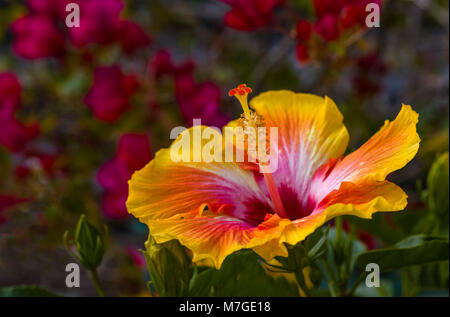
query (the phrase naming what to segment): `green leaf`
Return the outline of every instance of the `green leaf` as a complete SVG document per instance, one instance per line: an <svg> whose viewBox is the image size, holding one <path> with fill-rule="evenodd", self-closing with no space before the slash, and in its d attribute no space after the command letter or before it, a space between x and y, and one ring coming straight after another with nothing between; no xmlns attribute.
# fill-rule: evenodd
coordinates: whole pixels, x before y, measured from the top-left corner
<svg viewBox="0 0 450 317"><path fill-rule="evenodd" d="M402 287L404 296L416 296L424 291L430 291L447 290L448 294L449 284L449 261L441 261L418 266L414 266L402 269L403 283Z"/></svg>
<svg viewBox="0 0 450 317"><path fill-rule="evenodd" d="M220 270L213 268L197 268L191 281L189 296L297 296L299 295L297 286L280 275L278 277L269 275L264 269L261 263L259 256L252 251L248 250L243 250L232 254L225 259Z"/></svg>
<svg viewBox="0 0 450 317"><path fill-rule="evenodd" d="M431 237L423 235L414 235L402 240L391 248L380 249L366 252L359 254L356 260L356 264L359 269L363 271L368 263L375 263L379 265L381 271L384 272L395 270L414 265L418 265L440 261L448 260L449 254L449 244L447 239L436 237Z"/></svg>
<svg viewBox="0 0 450 317"><path fill-rule="evenodd" d="M325 230L321 229L317 230L307 238L306 243L306 247L308 251L308 257L311 262L315 261L319 258L326 253L328 246L327 242L328 238L328 234L331 227L327 227Z"/></svg>
<svg viewBox="0 0 450 317"><path fill-rule="evenodd" d="M22 285L18 286L13 286L4 288L0 288L0 297L56 297L60 296L58 295L38 286L28 285Z"/></svg>
<svg viewBox="0 0 450 317"><path fill-rule="evenodd" d="M365 219L352 216L348 216L344 217L345 221L355 224L358 228L363 230L368 233L375 236L384 242L390 245L397 242L404 236L402 230L387 223L386 218L387 215L383 213L375 213L371 219ZM388 215L396 219L400 216L406 215L409 217L410 213L399 212Z"/></svg>
<svg viewBox="0 0 450 317"><path fill-rule="evenodd" d="M428 189L426 193L426 198L427 204L430 210L438 214L443 215L448 214L449 210L449 154L448 152L439 156L433 163L430 169L427 179L427 185Z"/></svg>
<svg viewBox="0 0 450 317"><path fill-rule="evenodd" d="M349 234L344 231L338 232L337 228L330 228L327 238L328 249L325 256L319 261L318 266L327 283L329 292L333 296L338 296L343 295L348 286L355 263L358 254L366 250L365 245L355 238L353 234Z"/></svg>

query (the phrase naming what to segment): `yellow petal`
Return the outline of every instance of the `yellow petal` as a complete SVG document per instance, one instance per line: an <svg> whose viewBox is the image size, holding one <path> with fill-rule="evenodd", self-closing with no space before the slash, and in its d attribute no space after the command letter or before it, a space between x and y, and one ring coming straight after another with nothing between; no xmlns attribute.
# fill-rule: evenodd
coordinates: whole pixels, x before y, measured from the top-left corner
<svg viewBox="0 0 450 317"><path fill-rule="evenodd" d="M287 256L287 251L285 243L292 245L294 245L302 241L319 227L324 224L326 218L324 213L317 213L292 221L288 219L282 218L275 214L268 220L258 226L259 230L254 232L254 237L249 245L250 245L253 250L266 260L269 260L276 256Z"/></svg>
<svg viewBox="0 0 450 317"><path fill-rule="evenodd" d="M253 236L254 227L238 219L225 216L212 216L190 217L187 214L186 217L175 217L170 219L158 220L150 220L146 221L152 235L159 244L176 238L183 245L189 248L193 253L193 262L206 262L213 263L216 268L220 268L221 264L227 256L235 251L246 248Z"/></svg>
<svg viewBox="0 0 450 317"><path fill-rule="evenodd" d="M317 210L325 210L326 220L342 215L354 215L363 218L371 218L374 212L398 211L404 209L407 204L407 195L399 186L387 181L378 182L369 179L365 179L357 183L346 182L342 183L339 189L331 192L321 203Z"/></svg>
<svg viewBox="0 0 450 317"><path fill-rule="evenodd" d="M343 123L343 117L333 101L327 97L323 98L315 95L295 93L290 91L270 91L262 94L252 99L250 104L264 119L268 127L278 127L278 148L279 152L278 169L273 174L278 185L285 184L294 189L303 205L307 205L307 195L311 178L317 168L331 158L341 156L347 147L349 135Z"/></svg>
<svg viewBox="0 0 450 317"><path fill-rule="evenodd" d="M390 122L386 121L383 127L364 144L358 149L339 161L330 161L326 166L322 166L314 176L311 187L311 195L315 201L320 201L333 190L338 189L342 182L350 182L357 183L359 180L367 178L377 181L384 181L388 174L405 166L415 155L418 151L420 140L416 130L416 125L418 121L418 114L412 110L410 106L403 105L402 109L394 121Z"/></svg>
<svg viewBox="0 0 450 317"><path fill-rule="evenodd" d="M158 219L166 219L180 214L189 213L196 215L200 215L206 206L214 213L223 213L243 219L247 217L258 217L263 221L265 214L264 210L260 215L248 215L247 205L253 201L261 201L270 206L270 199L262 193L251 172L241 169L237 163L217 162L174 162L171 156L171 149L175 146L176 140L169 149L163 149L158 152L153 160L142 169L134 173L129 183L129 194L127 204L128 211L138 218L147 220ZM182 132L191 136L191 157L201 145L194 146L193 135L193 128ZM181 134L177 140L181 140L183 136ZM204 139L202 144L207 143ZM207 128L202 127L202 131Z"/></svg>

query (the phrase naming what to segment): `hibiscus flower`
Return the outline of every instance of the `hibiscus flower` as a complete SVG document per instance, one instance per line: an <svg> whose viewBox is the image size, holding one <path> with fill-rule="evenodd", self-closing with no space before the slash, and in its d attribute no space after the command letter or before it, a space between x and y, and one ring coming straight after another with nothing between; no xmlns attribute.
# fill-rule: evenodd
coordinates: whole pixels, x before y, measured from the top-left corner
<svg viewBox="0 0 450 317"><path fill-rule="evenodd" d="M219 268L226 257L239 249L250 248L267 261L277 256L287 256L286 244L295 245L332 218L343 215L352 215L364 218L371 218L373 213L379 211L401 211L407 206L407 195L400 187L386 180L388 174L405 166L417 153L420 140L416 130L419 115L405 104L394 120L385 122L381 129L357 150L343 157L350 137L343 123L343 116L330 98L288 91L268 91L252 99L248 109L247 94L252 90L243 84L229 93L238 97L244 109L244 116L238 121L231 122L229 127L241 123L251 125L255 117L267 128L278 127L278 168L270 173L261 173L259 169L249 168L249 164L236 162L175 162L171 159L170 148L160 150L151 162L134 174L129 182L128 211L149 227L151 236L159 243L175 239L192 251L194 262L209 263ZM189 133L194 127L182 133Z"/></svg>

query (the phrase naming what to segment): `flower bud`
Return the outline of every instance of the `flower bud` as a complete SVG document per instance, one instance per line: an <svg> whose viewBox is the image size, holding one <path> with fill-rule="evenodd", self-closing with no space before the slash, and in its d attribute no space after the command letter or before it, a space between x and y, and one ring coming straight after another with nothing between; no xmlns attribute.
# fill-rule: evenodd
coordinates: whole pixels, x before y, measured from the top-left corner
<svg viewBox="0 0 450 317"><path fill-rule="evenodd" d="M99 231L92 225L87 221L85 215L82 215L79 220L76 229L74 242L78 253L78 258L83 265L90 271L95 271L100 264L102 260L103 256L105 252L105 246L101 235Z"/></svg>
<svg viewBox="0 0 450 317"><path fill-rule="evenodd" d="M190 261L183 248L178 241L173 240L160 244L156 243L153 237L149 235L149 239L146 243L146 249L145 253L152 286L159 296L186 296L188 291L189 283L189 267Z"/></svg>

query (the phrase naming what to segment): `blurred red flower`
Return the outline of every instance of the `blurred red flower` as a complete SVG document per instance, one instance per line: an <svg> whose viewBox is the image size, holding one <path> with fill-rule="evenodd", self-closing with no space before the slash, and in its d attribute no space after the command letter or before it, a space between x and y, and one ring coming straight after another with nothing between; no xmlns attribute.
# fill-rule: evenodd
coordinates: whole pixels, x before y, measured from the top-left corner
<svg viewBox="0 0 450 317"><path fill-rule="evenodd" d="M285 0L219 0L229 5L233 8L224 15L224 22L228 27L243 31L252 31L265 26L271 23L272 13L275 8L284 4Z"/></svg>
<svg viewBox="0 0 450 317"><path fill-rule="evenodd" d="M162 50L157 51L149 63L149 67L153 74L156 79L158 79L163 76L166 75L173 74L174 68L172 61L170 52L164 49L160 49Z"/></svg>
<svg viewBox="0 0 450 317"><path fill-rule="evenodd" d="M21 159L15 169L15 173L16 177L20 180L26 178L31 172L32 168L29 163L32 165L38 164L40 169L45 172L47 176L51 177L58 176L62 175L64 171L58 163L60 162L61 155L60 151L56 150L49 151L47 148L45 152L44 150L38 147L25 150Z"/></svg>
<svg viewBox="0 0 450 317"><path fill-rule="evenodd" d="M300 20L299 20L296 26L296 36L298 41L308 41L311 35L312 31L312 26L310 22L306 20L302 19Z"/></svg>
<svg viewBox="0 0 450 317"><path fill-rule="evenodd" d="M196 83L193 76L194 64L190 60L177 68L174 75L175 85L175 95L180 108L180 110L186 122L189 126L193 124L193 119L201 119L203 125L215 126L220 128L228 123L229 118L220 112L220 108L221 92L219 87L213 82Z"/></svg>
<svg viewBox="0 0 450 317"><path fill-rule="evenodd" d="M16 165L14 173L19 180L26 178L30 173L30 168L24 162L30 158L36 158L39 162L42 169L50 176L54 176L54 166L57 158L57 154L48 154L32 148L34 146L28 143L38 136L40 129L38 123L33 123L26 125L15 118L15 111L21 106L21 98L22 88L20 82L14 74L8 72L0 74L0 144L12 152L19 153L15 160Z"/></svg>
<svg viewBox="0 0 450 317"><path fill-rule="evenodd" d="M70 38L73 45L80 47L93 43L104 45L109 44L115 41L120 30L119 15L123 8L123 4L121 0L74 0L80 6L80 27L72 28L69 29Z"/></svg>
<svg viewBox="0 0 450 317"><path fill-rule="evenodd" d="M130 246L126 246L124 250L125 252L130 258L135 266L141 269L146 267L146 263L145 258L142 252L138 251L135 247Z"/></svg>
<svg viewBox="0 0 450 317"><path fill-rule="evenodd" d="M28 142L38 136L40 131L39 127L37 123L33 123L29 125L25 125L21 122L14 118L10 119L1 123L0 128L0 144L1 144L8 149L13 152L19 152L23 150Z"/></svg>
<svg viewBox="0 0 450 317"><path fill-rule="evenodd" d="M64 44L65 40L63 35L60 31L52 18L44 15L26 15L14 21L11 26L11 29L15 37L13 45L13 49L16 54L27 59L37 59L61 56L64 51Z"/></svg>
<svg viewBox="0 0 450 317"><path fill-rule="evenodd" d="M313 3L315 11L317 17L320 18L326 15L326 14L339 15L344 6L348 3L354 2L360 0L313 0Z"/></svg>
<svg viewBox="0 0 450 317"><path fill-rule="evenodd" d="M311 37L312 31L312 25L309 21L302 19L300 20L299 20L296 26L296 37L298 42L296 48L296 54L297 60L301 63L307 62L309 59L309 51L307 43Z"/></svg>
<svg viewBox="0 0 450 317"><path fill-rule="evenodd" d="M36 137L39 133L39 127L36 122L29 125L25 125L14 117L15 110L20 106L21 98L21 85L15 75L9 72L0 74L0 144L2 145L12 152L18 152L23 150L28 141Z"/></svg>
<svg viewBox="0 0 450 317"><path fill-rule="evenodd" d="M118 146L117 157L120 161L124 162L130 171L133 172L144 167L151 159L151 150L149 145L148 136L141 134L136 134L128 133L130 134L125 134L120 138Z"/></svg>
<svg viewBox="0 0 450 317"><path fill-rule="evenodd" d="M366 8L367 4L372 3L376 3L381 9L381 0L360 0L356 1L355 0L351 1L346 1L348 2L342 9L340 13L340 27L345 29L358 25L362 27L366 26L365 21L367 16L370 12L366 12Z"/></svg>
<svg viewBox="0 0 450 317"><path fill-rule="evenodd" d="M0 73L0 123L4 121L8 120L13 117L14 111L20 106L21 98L21 91L22 87L15 75L9 72Z"/></svg>
<svg viewBox="0 0 450 317"><path fill-rule="evenodd" d="M375 52L367 55L360 58L356 60L357 66L356 72L353 77L353 82L355 90L357 95L365 97L372 96L380 92L383 88L382 82L384 77L388 71L387 65L382 61L378 53Z"/></svg>
<svg viewBox="0 0 450 317"><path fill-rule="evenodd" d="M20 198L12 195L0 194L0 224L4 223L7 219L2 215L4 210L13 206L24 202L29 201L29 199L25 198Z"/></svg>
<svg viewBox="0 0 450 317"><path fill-rule="evenodd" d="M121 44L122 48L125 53L130 54L139 48L147 46L151 43L151 39L139 25L133 22L128 20L123 20L125 21L121 21L120 25L119 40Z"/></svg>
<svg viewBox="0 0 450 317"><path fill-rule="evenodd" d="M369 12L366 12L366 6L370 3L374 3L381 7L381 0L313 0L317 20L312 25L308 20L301 19L297 22L296 29L296 36L298 43L296 49L297 60L301 63L308 61L310 57L308 42L313 32L321 37L326 42L331 42L339 39L342 33L346 29L356 26L361 27L366 27L365 21Z"/></svg>
<svg viewBox="0 0 450 317"><path fill-rule="evenodd" d="M358 237L361 242L366 246L368 250L373 250L377 247L377 243L375 237L372 235L368 233L361 230L359 230L358 233Z"/></svg>
<svg viewBox="0 0 450 317"><path fill-rule="evenodd" d="M56 17L63 17L65 14L65 8L67 3L72 2L71 0L26 0L26 4L30 11L33 13Z"/></svg>
<svg viewBox="0 0 450 317"><path fill-rule="evenodd" d="M128 182L133 172L142 168L150 161L152 155L147 136L142 134L137 134L131 133L122 135L119 141L117 153L114 158L105 163L99 170L97 174L97 180L104 190L102 201L102 209L105 216L112 219L121 219L128 215L125 204L128 194Z"/></svg>
<svg viewBox="0 0 450 317"><path fill-rule="evenodd" d="M377 242L375 237L369 233L361 229L358 229L356 233L357 234L357 238L367 247L367 250L374 250L377 246ZM348 234L350 231L350 227L348 222L343 220L342 227Z"/></svg>
<svg viewBox="0 0 450 317"><path fill-rule="evenodd" d="M174 64L169 51L162 49L157 52L149 62L149 67L152 72L154 77L158 79L165 75L172 76L175 84L175 97L179 105L181 114L189 127L193 124L193 119L201 119L203 124L217 127L221 127L229 122L229 118L220 111L221 90L214 82L209 82L197 83L194 78L195 63L189 59L178 65Z"/></svg>
<svg viewBox="0 0 450 317"><path fill-rule="evenodd" d="M17 55L29 59L39 59L64 55L65 33L62 27L68 14L65 10L66 5L70 2L78 4L80 8L80 26L68 28L68 35L72 44L79 48L92 44L107 45L118 42L125 53L129 54L140 48L150 44L151 39L139 25L129 20L121 19L120 14L124 7L122 0L28 0L26 3L30 13L14 21L10 27L15 36L13 47Z"/></svg>
<svg viewBox="0 0 450 317"><path fill-rule="evenodd" d="M173 74L175 85L175 94L180 97L183 96L188 96L194 93L197 85L194 79L194 75L195 65L194 60L189 59L174 67Z"/></svg>
<svg viewBox="0 0 450 317"><path fill-rule="evenodd" d="M305 62L309 60L309 56L308 47L303 44L297 44L296 49L296 55L299 62Z"/></svg>
<svg viewBox="0 0 450 317"><path fill-rule="evenodd" d="M71 41L76 47L82 47L93 43L103 45L107 45L117 41L119 42L126 53L132 53L135 49L149 45L151 41L150 38L140 26L132 21L120 19L120 14L124 7L122 0L77 0L73 2L80 4L80 27L69 29Z"/></svg>
<svg viewBox="0 0 450 317"><path fill-rule="evenodd" d="M366 6L370 3L374 3L381 7L381 0L314 0L313 2L316 14L318 19L314 25L314 31L327 41L333 41L339 38L343 30L355 26L365 27L365 21L369 12L366 12Z"/></svg>
<svg viewBox="0 0 450 317"><path fill-rule="evenodd" d="M94 81L93 85L85 98L85 103L92 110L94 115L99 119L106 122L112 122L118 119L131 105L129 99L138 87L137 78L133 75L125 75L116 64L112 66L99 67L94 70Z"/></svg>
<svg viewBox="0 0 450 317"><path fill-rule="evenodd" d="M192 124L194 118L198 118L202 120L202 124L221 128L228 123L229 119L227 116L220 112L219 105L220 107L221 92L219 87L214 82L203 82L205 83L197 84L192 94L187 94L179 96L178 97L180 109L188 125Z"/></svg>
<svg viewBox="0 0 450 317"><path fill-rule="evenodd" d="M339 38L340 34L340 32L338 26L338 17L332 14L328 13L320 18L314 25L313 27L314 31L327 41L333 41Z"/></svg>
<svg viewBox="0 0 450 317"><path fill-rule="evenodd" d="M19 165L15 167L14 172L15 176L18 180L22 180L26 178L30 175L30 169L26 166L22 164L19 164Z"/></svg>
<svg viewBox="0 0 450 317"><path fill-rule="evenodd" d="M99 183L104 189L101 205L103 213L106 217L113 219L120 219L126 217L127 215L125 203L128 195L128 187L127 182L131 177L131 173L125 163L119 160L115 157L103 165L99 170L97 174L97 179Z"/></svg>

